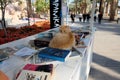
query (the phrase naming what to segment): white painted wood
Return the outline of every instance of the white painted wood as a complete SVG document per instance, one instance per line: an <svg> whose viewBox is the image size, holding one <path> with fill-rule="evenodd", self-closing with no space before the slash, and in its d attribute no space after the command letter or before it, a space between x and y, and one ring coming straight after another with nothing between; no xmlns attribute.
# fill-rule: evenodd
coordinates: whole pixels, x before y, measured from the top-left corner
<svg viewBox="0 0 120 80"><path fill-rule="evenodd" d="M91 58L90 58L92 54L91 55L92 51L87 49L92 49L92 46L91 46L93 43L93 37L94 35L93 34L91 35L85 39L84 38L85 45L88 47L84 48L78 48L78 50L84 54L83 56L79 56L73 59L69 59L65 62L58 62L60 61L50 62L54 64L54 74L52 78L52 80L85 80L87 79L90 66L90 64ZM0 64L0 70L4 72L10 79L11 80L15 80L16 75L18 72L25 64L30 63L32 62L30 61L25 61L21 58L15 56L11 56L10 58L2 62L4 63ZM28 45L28 42L29 40L37 38L40 35L38 34L31 36L27 38L22 39L15 41L14 41L10 43L5 44L0 46L0 48L7 47L12 47L18 45L24 44ZM48 32L47 30L46 32L42 32L44 33ZM40 34L42 34L41 32Z"/></svg>

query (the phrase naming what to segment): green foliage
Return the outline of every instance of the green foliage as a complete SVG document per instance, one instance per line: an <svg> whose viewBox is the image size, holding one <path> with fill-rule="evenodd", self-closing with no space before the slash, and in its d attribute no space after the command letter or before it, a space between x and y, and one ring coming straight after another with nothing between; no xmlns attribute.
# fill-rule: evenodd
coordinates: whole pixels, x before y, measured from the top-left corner
<svg viewBox="0 0 120 80"><path fill-rule="evenodd" d="M18 1L18 5L22 5L20 4L24 3L20 0Z"/></svg>
<svg viewBox="0 0 120 80"><path fill-rule="evenodd" d="M49 1L45 0L36 0L35 5L36 8L36 12L46 12L49 8Z"/></svg>
<svg viewBox="0 0 120 80"><path fill-rule="evenodd" d="M12 2L12 0L0 0L0 5L1 9L5 9L5 8L8 4Z"/></svg>

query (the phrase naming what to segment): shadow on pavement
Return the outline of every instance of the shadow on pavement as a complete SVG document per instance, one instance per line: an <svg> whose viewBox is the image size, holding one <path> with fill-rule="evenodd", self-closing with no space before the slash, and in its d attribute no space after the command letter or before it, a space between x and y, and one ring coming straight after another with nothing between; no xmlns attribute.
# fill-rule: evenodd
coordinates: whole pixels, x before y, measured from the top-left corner
<svg viewBox="0 0 120 80"><path fill-rule="evenodd" d="M115 77L105 73L92 67L91 68L90 75L89 76L89 80L120 80L120 78L117 78ZM90 79L91 78L93 79Z"/></svg>
<svg viewBox="0 0 120 80"><path fill-rule="evenodd" d="M105 24L106 23L99 24L95 23L95 25L98 30L105 31L113 32L118 35L120 34L120 25L116 24L109 24L111 23Z"/></svg>
<svg viewBox="0 0 120 80"><path fill-rule="evenodd" d="M119 75L120 73L120 62L106 57L101 55L99 55L95 53L93 53L93 62L100 65L104 67L106 67L118 73ZM115 80L114 78L113 80Z"/></svg>

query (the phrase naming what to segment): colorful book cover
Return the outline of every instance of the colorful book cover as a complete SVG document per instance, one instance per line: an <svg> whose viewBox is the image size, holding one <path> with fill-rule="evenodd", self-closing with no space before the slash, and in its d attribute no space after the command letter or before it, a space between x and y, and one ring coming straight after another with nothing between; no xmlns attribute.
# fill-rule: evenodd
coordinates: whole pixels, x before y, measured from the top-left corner
<svg viewBox="0 0 120 80"><path fill-rule="evenodd" d="M27 70L36 71L42 72L40 71L44 72L48 72L52 74L53 68L53 64L45 64L41 65L31 64L26 64L23 68L23 70Z"/></svg>
<svg viewBox="0 0 120 80"><path fill-rule="evenodd" d="M66 61L66 59L70 56L71 52L70 50L66 50L54 48L52 48L48 47L44 49L39 52L38 57L42 57L49 58L55 60L62 61L62 62Z"/></svg>
<svg viewBox="0 0 120 80"><path fill-rule="evenodd" d="M30 70L35 71L38 67L40 65L30 64L26 64L23 68L23 70Z"/></svg>
<svg viewBox="0 0 120 80"><path fill-rule="evenodd" d="M45 64L41 65L31 64L26 64L23 68L17 75L16 79L19 80L50 80L51 77L53 73L53 64Z"/></svg>

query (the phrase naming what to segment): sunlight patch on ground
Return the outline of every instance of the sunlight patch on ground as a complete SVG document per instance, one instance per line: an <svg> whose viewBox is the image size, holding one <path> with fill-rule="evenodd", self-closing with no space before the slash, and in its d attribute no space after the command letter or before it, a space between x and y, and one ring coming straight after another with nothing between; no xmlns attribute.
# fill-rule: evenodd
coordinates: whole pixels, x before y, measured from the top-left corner
<svg viewBox="0 0 120 80"><path fill-rule="evenodd" d="M119 79L120 78L120 74L119 74L112 70L107 68L107 67L100 66L99 64L93 63L92 62L92 67L105 73L111 76L113 76Z"/></svg>

